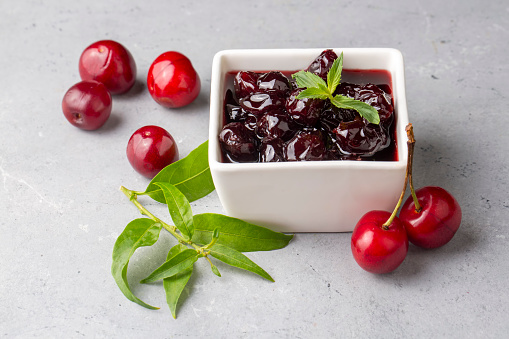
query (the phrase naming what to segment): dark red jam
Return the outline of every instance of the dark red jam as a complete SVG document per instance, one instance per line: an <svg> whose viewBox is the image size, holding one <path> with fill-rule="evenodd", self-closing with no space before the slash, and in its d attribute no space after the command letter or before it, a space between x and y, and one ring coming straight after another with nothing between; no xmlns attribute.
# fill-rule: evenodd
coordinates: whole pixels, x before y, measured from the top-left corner
<svg viewBox="0 0 509 339"><path fill-rule="evenodd" d="M365 102L377 109L381 120L378 125L370 123L359 115L355 110L341 109L331 104L329 100L313 99L295 99L303 89L298 87L291 77L294 72L283 72L275 71L259 72L241 71L228 73L225 78L227 86L224 103L224 125L219 135L224 162L273 162L329 160L398 161L395 133L395 114L392 95L392 81L390 73L385 70L365 70L343 69L341 81L334 94L339 94ZM318 75L326 80L327 73L337 55L331 50L326 50L320 54L306 70Z"/></svg>

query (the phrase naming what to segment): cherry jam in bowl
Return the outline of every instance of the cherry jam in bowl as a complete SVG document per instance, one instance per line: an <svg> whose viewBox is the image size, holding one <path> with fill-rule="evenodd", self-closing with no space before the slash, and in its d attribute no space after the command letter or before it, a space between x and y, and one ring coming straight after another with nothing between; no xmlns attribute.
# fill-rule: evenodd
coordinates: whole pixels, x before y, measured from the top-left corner
<svg viewBox="0 0 509 339"><path fill-rule="evenodd" d="M209 158L210 168L219 199L228 215L282 232L351 232L359 219L370 210L393 210L403 187L407 158L405 126L409 123L406 105L403 56L398 50L387 48L324 48L315 49L227 50L216 53L212 67L209 138ZM294 101L299 91L291 75L303 69L316 74L328 81L323 69L330 66L330 62L318 58L332 51L338 56L343 53L343 70L338 90L341 95L352 97L354 89L365 94L355 95L378 109L381 121L378 127L346 109L338 111L328 99L317 103L321 111L318 115L300 109L301 103ZM373 92L382 93L389 106L390 120L370 98ZM385 130L376 143L358 139L358 135L379 135L378 130ZM281 74L287 77L289 88L281 78ZM259 87L251 94L252 86Z"/></svg>

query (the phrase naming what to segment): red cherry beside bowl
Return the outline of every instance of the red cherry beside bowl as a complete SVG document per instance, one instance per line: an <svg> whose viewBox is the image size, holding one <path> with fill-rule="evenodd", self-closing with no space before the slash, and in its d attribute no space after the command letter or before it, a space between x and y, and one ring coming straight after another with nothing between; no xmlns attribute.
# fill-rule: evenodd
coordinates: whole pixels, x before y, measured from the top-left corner
<svg viewBox="0 0 509 339"><path fill-rule="evenodd" d="M63 97L62 104L62 108L65 118L73 125L84 130L95 130L103 126L110 116L112 109L112 98L108 90L102 83L95 81L81 81L70 88Z"/></svg>
<svg viewBox="0 0 509 339"><path fill-rule="evenodd" d="M79 60L79 72L82 80L95 80L104 84L108 89L112 95L121 94L130 90L135 83L137 70L135 62L130 52L124 46L117 42L110 40L102 40L94 43L87 47L82 53Z"/></svg>
<svg viewBox="0 0 509 339"><path fill-rule="evenodd" d="M136 171L146 177L151 179L165 167L170 164L178 160L179 154L177 146L173 137L163 128L156 126L149 125L141 128L134 132L130 138L128 143L126 152L129 162Z"/></svg>
<svg viewBox="0 0 509 339"><path fill-rule="evenodd" d="M410 242L417 246L428 249L435 248L442 246L449 242L453 237L461 224L462 214L461 208L455 198L447 191L441 187L431 186L426 186L415 191L421 210L416 211L414 202L412 196L408 198L400 210L399 217L403 223L407 231L408 237Z"/></svg>
<svg viewBox="0 0 509 339"><path fill-rule="evenodd" d="M171 51L162 54L154 60L148 72L147 81L148 90L155 101L161 105L168 108L176 108L186 106L195 100L199 93L201 88L200 78L188 58L179 52Z"/></svg>
<svg viewBox="0 0 509 339"><path fill-rule="evenodd" d="M408 251L408 238L404 226L396 216L386 230L383 226L392 214L386 211L370 211L363 216L358 222L352 234L351 243L351 248L354 258L361 268L369 272L380 274L392 272L404 261Z"/></svg>

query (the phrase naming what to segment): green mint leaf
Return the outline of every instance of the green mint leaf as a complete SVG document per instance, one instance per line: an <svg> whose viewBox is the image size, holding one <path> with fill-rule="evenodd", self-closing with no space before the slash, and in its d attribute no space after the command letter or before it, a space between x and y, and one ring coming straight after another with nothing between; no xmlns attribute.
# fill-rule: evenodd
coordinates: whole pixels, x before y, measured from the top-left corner
<svg viewBox="0 0 509 339"><path fill-rule="evenodd" d="M140 218L131 221L117 239L113 248L111 272L118 286L124 295L130 300L144 307L151 309L159 309L146 303L136 297L131 290L127 280L127 268L131 257L138 247L151 246L157 242L162 226L150 219L144 218Z"/></svg>
<svg viewBox="0 0 509 339"><path fill-rule="evenodd" d="M210 254L215 258L229 265L249 271L255 273L268 280L274 282L273 278L264 270L246 256L240 252L226 246L222 245L216 243L215 245L210 248Z"/></svg>
<svg viewBox="0 0 509 339"><path fill-rule="evenodd" d="M172 219L175 225L188 240L192 237L194 231L192 210L188 200L182 192L173 185L168 183L159 182L154 183L161 188Z"/></svg>
<svg viewBox="0 0 509 339"><path fill-rule="evenodd" d="M335 106L339 108L352 109L356 110L360 115L360 116L364 118L373 124L379 124L380 118L378 112L375 108L368 104L364 102L340 95L336 95L331 101Z"/></svg>
<svg viewBox="0 0 509 339"><path fill-rule="evenodd" d="M324 80L317 75L307 71L300 71L291 75L296 80L297 84L300 88L318 88L323 90L328 93L328 89L327 85Z"/></svg>
<svg viewBox="0 0 509 339"><path fill-rule="evenodd" d="M313 87L305 89L298 94L296 98L299 99L309 98L312 99L320 99L324 100L328 98L328 93L326 93L321 89Z"/></svg>
<svg viewBox="0 0 509 339"><path fill-rule="evenodd" d="M161 182L170 183L179 189L186 197L191 202L197 200L211 193L215 189L211 175L208 160L208 141L205 142L189 153L189 155L169 165L160 171L152 180L147 187L144 193L148 195L153 199L161 203L165 203L165 198L160 187L155 184Z"/></svg>
<svg viewBox="0 0 509 339"><path fill-rule="evenodd" d="M170 277L187 269L193 265L199 258L199 254L194 250L189 248L177 254L169 260L163 264L153 272L146 278L139 283L148 283L156 281L162 279Z"/></svg>
<svg viewBox="0 0 509 339"><path fill-rule="evenodd" d="M191 241L203 245L211 243L214 230L218 227L220 235L215 244L221 244L241 252L266 251L285 248L294 236L273 231L269 229L249 223L245 221L219 214L209 213L203 214L198 214L194 216L194 225L195 231Z"/></svg>
<svg viewBox="0 0 509 339"><path fill-rule="evenodd" d="M174 319L176 318L176 310L179 298L188 282L193 272L193 266L190 267L172 276L163 279L163 285L166 295L166 300L171 312ZM171 248L167 256L167 262L171 259L188 248L184 245L178 244Z"/></svg>
<svg viewBox="0 0 509 339"><path fill-rule="evenodd" d="M338 58L334 61L327 75L327 81L328 89L332 95L339 84L341 80L341 76L343 65L343 51Z"/></svg>
<svg viewBox="0 0 509 339"><path fill-rule="evenodd" d="M363 102L340 95L332 96L337 87L340 83L343 66L343 51L338 58L333 63L327 74L327 83L317 75L303 70L291 75L296 81L298 86L305 89L295 98L300 99L308 98L313 99L321 99L323 100L330 99L333 104L339 108L343 108L356 110L361 116L371 123L375 124L379 124L380 120L378 111L370 105Z"/></svg>

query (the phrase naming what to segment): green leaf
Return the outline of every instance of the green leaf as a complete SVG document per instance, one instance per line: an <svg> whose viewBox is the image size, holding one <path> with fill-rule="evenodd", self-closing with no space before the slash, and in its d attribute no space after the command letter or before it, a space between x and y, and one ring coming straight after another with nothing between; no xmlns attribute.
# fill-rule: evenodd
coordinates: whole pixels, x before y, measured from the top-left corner
<svg viewBox="0 0 509 339"><path fill-rule="evenodd" d="M156 281L162 279L170 277L185 270L193 265L198 259L200 255L194 250L189 248L174 256L174 257L167 261L158 268L153 272L146 278L141 281L141 283L148 283Z"/></svg>
<svg viewBox="0 0 509 339"><path fill-rule="evenodd" d="M163 279L163 285L166 295L166 300L169 307L171 311L173 318L176 318L176 310L179 298L183 291L191 276L193 272L193 265L182 271L172 276ZM167 256L167 262L171 259L188 248L184 245L178 244L171 248Z"/></svg>
<svg viewBox="0 0 509 339"><path fill-rule="evenodd" d="M338 58L334 61L327 75L327 82L328 88L331 94L334 93L334 92L336 88L339 84L341 80L341 76L343 65L343 51Z"/></svg>
<svg viewBox="0 0 509 339"><path fill-rule="evenodd" d="M379 124L380 120L378 112L375 108L368 104L358 100L353 99L340 95L332 96L338 85L340 84L343 65L343 51L338 58L333 63L327 74L327 83L317 75L306 71L300 71L291 75L296 81L298 86L305 89L295 98L300 99L308 98L315 99L321 99L323 100L330 99L333 104L339 108L343 108L356 110L360 115L372 124Z"/></svg>
<svg viewBox="0 0 509 339"><path fill-rule="evenodd" d="M297 84L300 88L318 88L323 90L328 93L328 89L327 85L324 80L317 75L307 71L300 71L291 75L296 80Z"/></svg>
<svg viewBox="0 0 509 339"><path fill-rule="evenodd" d="M361 116L373 124L379 124L380 118L378 112L375 108L368 104L364 102L340 95L336 95L331 101L335 106L339 108L352 109L356 110Z"/></svg>
<svg viewBox="0 0 509 339"><path fill-rule="evenodd" d="M182 159L169 165L160 171L152 180L147 187L144 193L148 195L153 199L161 203L165 203L165 198L160 187L155 184L162 182L171 184L178 188L186 197L191 202L199 199L211 193L215 188L211 176L208 159L208 141L205 142L189 153L189 155Z"/></svg>
<svg viewBox="0 0 509 339"><path fill-rule="evenodd" d="M321 89L312 87L310 88L305 89L298 94L296 98L299 99L309 98L312 99L320 99L324 100L328 98L328 93L326 93Z"/></svg>
<svg viewBox="0 0 509 339"><path fill-rule="evenodd" d="M236 267L255 273L268 280L274 282L273 278L264 270L251 260L243 254L236 250L216 243L210 249L210 254L215 258L229 265Z"/></svg>
<svg viewBox="0 0 509 339"><path fill-rule="evenodd" d="M268 251L282 248L288 245L293 236L273 231L269 229L249 223L239 219L212 213L205 213L203 214L198 214L194 216L194 225L195 231L192 240L194 242L203 245L210 243L214 230L218 227L220 235L216 243L224 245L241 252L262 251Z"/></svg>
<svg viewBox="0 0 509 339"><path fill-rule="evenodd" d="M215 228L213 232L212 238L214 239L218 239L219 237L219 228Z"/></svg>
<svg viewBox="0 0 509 339"><path fill-rule="evenodd" d="M132 293L127 280L127 269L129 261L137 248L145 246L152 246L158 239L162 227L160 223L157 223L150 219L144 218L141 218L131 221L117 239L113 249L111 272L118 286L124 295L130 300L140 305L150 309L158 309L158 308L147 304L139 299Z"/></svg>
<svg viewBox="0 0 509 339"><path fill-rule="evenodd" d="M169 212L175 225L188 240L192 237L194 231L192 210L188 200L182 192L173 185L168 183L158 182L156 185L160 187L164 195Z"/></svg>
<svg viewBox="0 0 509 339"><path fill-rule="evenodd" d="M211 267L212 272L219 277L221 277L221 275L218 269L215 265L212 264Z"/></svg>

